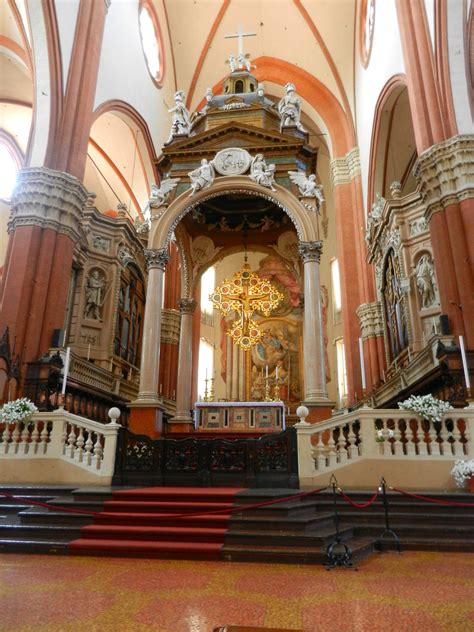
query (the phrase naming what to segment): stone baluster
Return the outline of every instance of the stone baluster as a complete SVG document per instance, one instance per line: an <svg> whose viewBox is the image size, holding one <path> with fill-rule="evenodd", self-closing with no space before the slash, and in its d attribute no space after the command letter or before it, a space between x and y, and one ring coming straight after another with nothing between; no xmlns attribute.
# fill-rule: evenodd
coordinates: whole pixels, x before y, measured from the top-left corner
<svg viewBox="0 0 474 632"><path fill-rule="evenodd" d="M394 425L392 445L392 453L396 456L404 456L404 445L402 439L402 433L400 427L400 419L394 419Z"/></svg>
<svg viewBox="0 0 474 632"><path fill-rule="evenodd" d="M451 456L452 453L450 443L448 440L449 435L446 426L446 421L443 419L441 423L441 427L439 435L441 440L440 446L441 452L443 456Z"/></svg>
<svg viewBox="0 0 474 632"><path fill-rule="evenodd" d="M416 432L413 428L417 429L417 424L416 420L405 419L405 428L406 450L406 455L410 457L416 456L417 452L416 447Z"/></svg>
<svg viewBox="0 0 474 632"><path fill-rule="evenodd" d="M336 444L334 440L334 436L333 435L334 429L331 428L329 431L329 436L327 444L328 464L329 467L333 466L337 464L337 459Z"/></svg>
<svg viewBox="0 0 474 632"><path fill-rule="evenodd" d="M429 456L429 444L427 438L427 434L429 434L429 429L431 425L431 421L425 422L422 421L419 425L419 431L418 436L419 440L418 444L419 456ZM428 432L425 432L424 427L424 423L428 423Z"/></svg>
<svg viewBox="0 0 474 632"><path fill-rule="evenodd" d="M75 446L76 439L75 426L71 422L70 427L70 431L67 437L67 442L68 446L66 452L67 456L72 459L74 458Z"/></svg>
<svg viewBox="0 0 474 632"><path fill-rule="evenodd" d="M31 452L35 454L38 453L40 447L40 443L39 422L35 421L33 425L33 428L31 434Z"/></svg>
<svg viewBox="0 0 474 632"><path fill-rule="evenodd" d="M12 436L11 427L9 424L6 424L3 433L2 438L2 442L0 446L0 453L3 454L7 454L9 451L10 441Z"/></svg>
<svg viewBox="0 0 474 632"><path fill-rule="evenodd" d="M84 446L85 456L86 457L82 459L87 463L87 466L91 464L93 452L93 448L94 444L92 438L92 432L88 431L87 435L87 439Z"/></svg>
<svg viewBox="0 0 474 632"><path fill-rule="evenodd" d="M96 469L100 469L103 455L103 449L102 445L103 435L97 434L95 443L94 444L94 450L93 448L94 455L92 459L92 466Z"/></svg>
<svg viewBox="0 0 474 632"><path fill-rule="evenodd" d="M348 423L347 447L348 459L354 459L354 457L358 455L358 452L356 443L357 437L354 431L354 426L352 422Z"/></svg>
<svg viewBox="0 0 474 632"><path fill-rule="evenodd" d="M179 346L178 375L177 380L176 405L176 414L172 421L174 422L191 423L192 419L190 412L192 405L192 368L193 364L192 357L193 323L193 315L196 308L196 301L190 298L181 298L178 302L181 315L181 324Z"/></svg>
<svg viewBox="0 0 474 632"><path fill-rule="evenodd" d="M453 455L459 458L460 457L464 456L464 452L463 447L461 440L462 436L458 426L458 423L456 419L452 420L453 425L453 429L452 433L453 441L452 445L453 451Z"/></svg>
<svg viewBox="0 0 474 632"><path fill-rule="evenodd" d="M20 426L19 422L16 422L14 428L12 435L12 446L10 447L14 448L11 451L16 454L18 453L20 437Z"/></svg>
<svg viewBox="0 0 474 632"><path fill-rule="evenodd" d="M23 423L23 428L21 434L21 440L19 446L19 452L23 454L28 454L30 436L29 429L29 423L27 419Z"/></svg>
<svg viewBox="0 0 474 632"><path fill-rule="evenodd" d="M344 425L338 426L339 432L337 443L337 447L338 459L339 463L346 462L348 457L346 449L346 440L344 434Z"/></svg>
<svg viewBox="0 0 474 632"><path fill-rule="evenodd" d="M322 241L301 242L299 248L304 267L304 290L305 294L304 311L303 345L305 350L304 375L305 394L304 399L308 402L327 401L327 394L325 372L324 347L322 324L319 265L322 252Z"/></svg>
<svg viewBox="0 0 474 632"><path fill-rule="evenodd" d="M438 434L434 425L430 423L429 430L429 452L431 456L437 456L441 455L440 445L438 441Z"/></svg>
<svg viewBox="0 0 474 632"><path fill-rule="evenodd" d="M137 401L151 403L159 403L158 388L159 357L160 353L161 321L163 281L164 273L169 257L167 249L144 249L148 272L148 279L143 329L141 366L140 364L140 378L139 393Z"/></svg>
<svg viewBox="0 0 474 632"><path fill-rule="evenodd" d="M67 452L68 442L68 438L67 423L65 420L63 423L61 435L61 445L63 446L62 450L64 456Z"/></svg>
<svg viewBox="0 0 474 632"><path fill-rule="evenodd" d="M77 437L76 442L74 454L74 460L76 460L82 463L84 448L85 441L84 436L84 431L83 427L79 427L79 433Z"/></svg>
<svg viewBox="0 0 474 632"><path fill-rule="evenodd" d="M326 454L326 448L323 441L323 433L319 431L318 435L318 440L316 444L315 453L315 457L316 469L320 471L324 470L327 465L326 457L325 452Z"/></svg>

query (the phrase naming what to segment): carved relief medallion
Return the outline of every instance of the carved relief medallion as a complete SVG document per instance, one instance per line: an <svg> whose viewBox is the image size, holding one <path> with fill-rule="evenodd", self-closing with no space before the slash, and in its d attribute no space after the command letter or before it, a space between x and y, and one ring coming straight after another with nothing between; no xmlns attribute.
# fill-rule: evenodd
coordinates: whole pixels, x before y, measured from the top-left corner
<svg viewBox="0 0 474 632"><path fill-rule="evenodd" d="M251 160L251 156L245 149L239 148L229 148L218 152L212 161L215 169L219 174L231 176L244 174L249 168Z"/></svg>

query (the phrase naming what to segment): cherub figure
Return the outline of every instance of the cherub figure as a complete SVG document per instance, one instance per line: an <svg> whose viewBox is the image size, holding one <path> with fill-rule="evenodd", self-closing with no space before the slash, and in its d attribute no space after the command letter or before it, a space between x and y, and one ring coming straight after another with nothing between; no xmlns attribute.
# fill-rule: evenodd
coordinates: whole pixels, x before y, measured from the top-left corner
<svg viewBox="0 0 474 632"><path fill-rule="evenodd" d="M316 198L319 207L325 201L322 192L323 187L316 182L316 175L311 173L308 177L303 171L288 171L289 177L292 182L298 186L300 193L302 197Z"/></svg>

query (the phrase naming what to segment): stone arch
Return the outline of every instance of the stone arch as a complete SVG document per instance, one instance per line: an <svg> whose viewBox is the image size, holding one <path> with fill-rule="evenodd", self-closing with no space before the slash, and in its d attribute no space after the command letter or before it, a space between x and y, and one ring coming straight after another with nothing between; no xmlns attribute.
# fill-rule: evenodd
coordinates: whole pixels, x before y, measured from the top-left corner
<svg viewBox="0 0 474 632"><path fill-rule="evenodd" d="M167 248L173 233L179 223L194 207L210 198L233 193L240 193L263 197L271 201L285 212L294 224L300 242L319 241L319 234L317 218L317 213L306 210L301 202L290 192L280 185L276 184L275 191L265 188L253 182L246 176L225 176L216 180L213 185L190 196L188 190L177 197L158 220L152 221L152 227L148 248L155 249Z"/></svg>

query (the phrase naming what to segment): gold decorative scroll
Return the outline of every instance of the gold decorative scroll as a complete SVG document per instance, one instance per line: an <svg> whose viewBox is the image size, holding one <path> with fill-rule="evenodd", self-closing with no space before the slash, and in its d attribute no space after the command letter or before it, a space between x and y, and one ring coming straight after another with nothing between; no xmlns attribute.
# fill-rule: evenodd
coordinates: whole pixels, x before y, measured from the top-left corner
<svg viewBox="0 0 474 632"><path fill-rule="evenodd" d="M240 317L233 322L227 333L239 347L245 351L249 350L261 340L262 333L258 323L252 317L256 310L266 316L270 316L271 312L277 307L284 297L268 280L262 278L255 273L250 271L250 267L246 262L242 269L233 275L232 279L225 279L209 297L214 306L224 317L231 312L236 312Z"/></svg>

